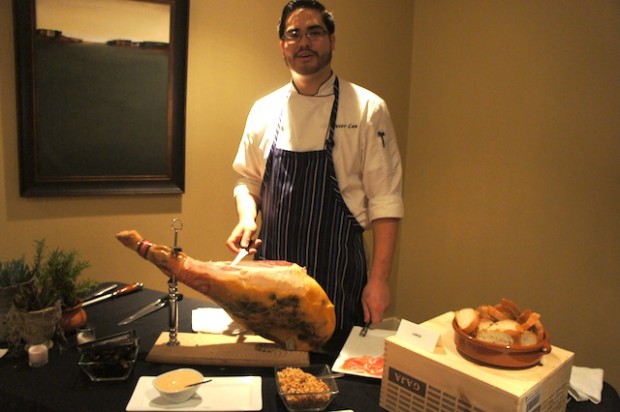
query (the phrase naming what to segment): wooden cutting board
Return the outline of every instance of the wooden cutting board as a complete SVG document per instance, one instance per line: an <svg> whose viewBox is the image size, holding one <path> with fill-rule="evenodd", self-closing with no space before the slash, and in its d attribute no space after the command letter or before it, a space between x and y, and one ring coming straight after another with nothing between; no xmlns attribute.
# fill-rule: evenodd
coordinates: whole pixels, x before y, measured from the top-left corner
<svg viewBox="0 0 620 412"><path fill-rule="evenodd" d="M256 335L243 335L233 336L217 334L189 333L179 333L177 337L180 345L174 346L169 346L169 332L163 332L159 337L146 358L149 362L188 364L273 367L285 365L290 366L309 366L309 353L301 351L288 351L277 347L273 342Z"/></svg>

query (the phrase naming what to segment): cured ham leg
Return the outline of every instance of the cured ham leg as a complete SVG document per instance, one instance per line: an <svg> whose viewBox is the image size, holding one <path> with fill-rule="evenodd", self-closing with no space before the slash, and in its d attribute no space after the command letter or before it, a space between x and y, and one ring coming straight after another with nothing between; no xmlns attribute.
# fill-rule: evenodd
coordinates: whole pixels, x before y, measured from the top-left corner
<svg viewBox="0 0 620 412"><path fill-rule="evenodd" d="M235 321L259 335L275 342L286 349L307 351L319 348L332 336L335 326L335 311L333 305L320 285L298 265L283 261L243 261L234 267L229 267L229 262L205 262L194 259L181 252L174 254L171 248L146 241L137 231L123 231L116 235L117 239L126 246L157 266L163 273L170 277L174 274L177 280L209 297L221 306Z"/></svg>

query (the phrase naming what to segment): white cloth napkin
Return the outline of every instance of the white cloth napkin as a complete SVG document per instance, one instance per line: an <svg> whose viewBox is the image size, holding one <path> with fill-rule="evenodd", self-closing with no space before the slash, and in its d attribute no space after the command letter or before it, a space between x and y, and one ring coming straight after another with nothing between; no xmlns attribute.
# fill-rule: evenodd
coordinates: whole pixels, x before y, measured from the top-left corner
<svg viewBox="0 0 620 412"><path fill-rule="evenodd" d="M244 330L238 323L234 322L224 310L220 308L200 308L192 310L192 330L195 332L218 334L238 335Z"/></svg>
<svg viewBox="0 0 620 412"><path fill-rule="evenodd" d="M597 368L592 368L573 366L572 369L569 384L569 393L576 401L590 401L596 404L601 402L603 386L604 373L603 369Z"/></svg>

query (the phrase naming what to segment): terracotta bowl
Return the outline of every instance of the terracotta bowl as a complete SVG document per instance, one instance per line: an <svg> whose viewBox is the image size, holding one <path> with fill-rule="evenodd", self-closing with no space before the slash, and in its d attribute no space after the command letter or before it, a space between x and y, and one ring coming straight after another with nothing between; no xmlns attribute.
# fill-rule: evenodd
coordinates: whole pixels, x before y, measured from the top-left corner
<svg viewBox="0 0 620 412"><path fill-rule="evenodd" d="M543 355L551 352L551 347L547 333L545 333L543 340L536 345L524 347L512 347L508 345L495 344L479 340L467 334L453 321L452 325L455 332L454 339L457 349L463 356L469 359L482 364L506 368L527 368L539 364Z"/></svg>

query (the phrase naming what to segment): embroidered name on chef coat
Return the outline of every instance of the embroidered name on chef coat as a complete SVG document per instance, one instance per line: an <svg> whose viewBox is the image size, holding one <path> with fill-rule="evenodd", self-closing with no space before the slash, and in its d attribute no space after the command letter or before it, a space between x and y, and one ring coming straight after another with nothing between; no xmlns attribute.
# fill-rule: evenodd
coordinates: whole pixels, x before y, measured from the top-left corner
<svg viewBox="0 0 620 412"><path fill-rule="evenodd" d="M382 145L385 149L385 141L384 139L385 133L384 131L380 131L377 133L380 138L382 141Z"/></svg>

